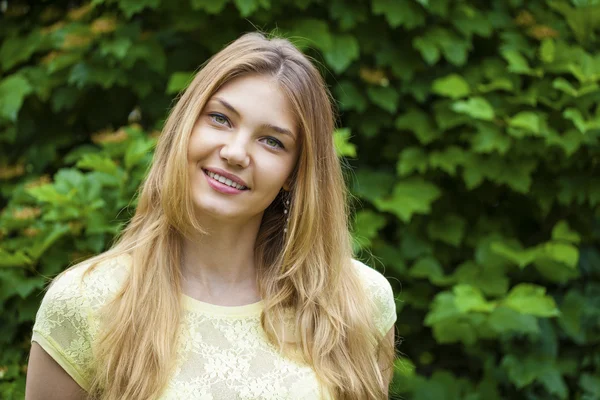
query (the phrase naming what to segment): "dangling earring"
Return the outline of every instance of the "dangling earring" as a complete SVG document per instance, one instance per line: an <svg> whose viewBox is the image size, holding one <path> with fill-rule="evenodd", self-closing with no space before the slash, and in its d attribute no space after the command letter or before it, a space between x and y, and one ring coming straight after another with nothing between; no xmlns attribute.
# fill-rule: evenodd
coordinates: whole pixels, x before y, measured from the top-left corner
<svg viewBox="0 0 600 400"><path fill-rule="evenodd" d="M284 235L286 235L288 231L289 219L289 212L290 202L289 198L285 197L284 198L284 210L285 224L283 232L284 232Z"/></svg>

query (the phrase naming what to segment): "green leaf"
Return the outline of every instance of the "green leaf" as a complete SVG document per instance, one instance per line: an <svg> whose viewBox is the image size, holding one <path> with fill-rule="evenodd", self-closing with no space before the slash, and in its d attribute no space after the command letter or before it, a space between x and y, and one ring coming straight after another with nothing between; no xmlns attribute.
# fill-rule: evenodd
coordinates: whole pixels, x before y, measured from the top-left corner
<svg viewBox="0 0 600 400"><path fill-rule="evenodd" d="M577 89L568 81L561 77L557 77L552 83L552 87L565 93L573 97L580 97L595 92L600 88L596 82L590 82L586 84L581 84L579 89Z"/></svg>
<svg viewBox="0 0 600 400"><path fill-rule="evenodd" d="M430 66L435 64L439 61L441 54L439 49L436 43L424 37L418 37L413 40L413 46L418 50L425 61Z"/></svg>
<svg viewBox="0 0 600 400"><path fill-rule="evenodd" d="M457 146L448 146L445 150L441 151L434 151L430 153L429 159L429 163L432 168L438 168L453 176L456 174L457 167L464 164L466 155L465 151L461 148Z"/></svg>
<svg viewBox="0 0 600 400"><path fill-rule="evenodd" d="M372 0L372 10L374 15L384 15L389 25L393 28L403 26L409 30L424 24L425 20L425 15L421 9L412 1L408 0Z"/></svg>
<svg viewBox="0 0 600 400"><path fill-rule="evenodd" d="M372 241L377 235L380 229L384 227L386 223L386 217L371 210L363 210L356 213L354 224L353 236L360 248L365 248L370 246Z"/></svg>
<svg viewBox="0 0 600 400"><path fill-rule="evenodd" d="M325 59L337 74L344 72L352 62L358 58L360 54L358 42L354 36L347 34L333 36L333 41L332 48L324 54Z"/></svg>
<svg viewBox="0 0 600 400"><path fill-rule="evenodd" d="M593 375L589 373L583 373L579 380L579 385L585 392L588 397L581 397L587 399L594 400L600 397L600 374Z"/></svg>
<svg viewBox="0 0 600 400"><path fill-rule="evenodd" d="M490 314L488 321L489 326L495 331L500 334L515 333L532 334L537 335L541 332L536 317L531 315L523 314L515 311L510 308L501 306L494 309Z"/></svg>
<svg viewBox="0 0 600 400"><path fill-rule="evenodd" d="M98 211L88 212L85 216L86 234L91 235L109 233L113 235L117 233L119 226L115 224L109 219L102 212Z"/></svg>
<svg viewBox="0 0 600 400"><path fill-rule="evenodd" d="M437 15L441 17L447 17L450 6L450 0L417 0L420 4L432 14Z"/></svg>
<svg viewBox="0 0 600 400"><path fill-rule="evenodd" d="M465 101L457 101L452 104L452 110L456 112L465 114L475 119L485 120L490 121L494 119L495 115L494 111L490 104L487 101L487 100L481 97L472 97Z"/></svg>
<svg viewBox="0 0 600 400"><path fill-rule="evenodd" d="M540 59L545 63L551 63L555 60L556 47L553 39L547 38L542 41L539 52L540 54Z"/></svg>
<svg viewBox="0 0 600 400"><path fill-rule="evenodd" d="M501 90L510 92L514 91L514 87L513 83L510 79L502 77L492 79L489 83L481 84L477 85L477 90L482 93L486 93L490 92L499 91Z"/></svg>
<svg viewBox="0 0 600 400"><path fill-rule="evenodd" d="M515 384L518 389L522 388L533 383L540 372L545 366L542 362L530 357L515 356L511 354L504 356L501 364L504 369L508 370L508 375L511 381Z"/></svg>
<svg viewBox="0 0 600 400"><path fill-rule="evenodd" d="M539 115L533 112L528 111L520 112L511 118L509 120L509 126L515 128L521 129L528 132L535 134L540 134L541 125L541 121Z"/></svg>
<svg viewBox="0 0 600 400"><path fill-rule="evenodd" d="M337 155L341 157L351 157L355 158L357 155L356 151L356 147L353 143L349 142L350 138L350 129L346 128L342 128L334 130L334 143Z"/></svg>
<svg viewBox="0 0 600 400"><path fill-rule="evenodd" d="M117 175L120 169L113 160L99 154L84 154L82 158L78 161L76 165L78 168L85 169L102 172L112 175Z"/></svg>
<svg viewBox="0 0 600 400"><path fill-rule="evenodd" d="M442 193L437 186L420 178L409 178L397 183L394 187L392 195L387 197L375 200L375 205L379 210L393 213L406 223L409 222L414 214L428 214L431 210L431 204L440 197Z"/></svg>
<svg viewBox="0 0 600 400"><path fill-rule="evenodd" d="M100 52L103 56L112 55L121 60L125 58L127 54L133 43L131 39L127 37L122 36L118 36L113 39L109 40L104 40L100 42Z"/></svg>
<svg viewBox="0 0 600 400"><path fill-rule="evenodd" d="M543 73L540 69L532 69L529 65L528 61L522 54L515 50L506 49L501 51L502 56L508 63L508 70L513 73L526 75L541 76Z"/></svg>
<svg viewBox="0 0 600 400"><path fill-rule="evenodd" d="M191 0L191 7L194 9L200 9L207 12L209 14L219 14L223 10L225 6L230 0Z"/></svg>
<svg viewBox="0 0 600 400"><path fill-rule="evenodd" d="M28 250L29 255L31 256L33 260L39 260L46 251L49 248L62 237L68 233L70 229L67 225L61 224L53 224L51 230L41 235L36 238L37 239L33 244Z"/></svg>
<svg viewBox="0 0 600 400"><path fill-rule="evenodd" d="M396 169L399 176L404 177L410 175L414 172L424 173L427 169L428 163L428 159L427 155L424 150L420 147L408 147L401 152L398 160Z"/></svg>
<svg viewBox="0 0 600 400"><path fill-rule="evenodd" d="M502 256L516 264L521 268L523 268L528 265L532 263L535 259L538 253L536 248L531 249L523 250L519 243L503 242L493 242L489 248L495 253Z"/></svg>
<svg viewBox="0 0 600 400"><path fill-rule="evenodd" d="M14 66L22 62L29 60L34 53L44 44L44 41L41 33L39 30L35 30L25 37L11 36L13 37L4 37L0 49L0 63L2 70L7 71L9 70Z"/></svg>
<svg viewBox="0 0 600 400"><path fill-rule="evenodd" d="M61 54L52 59L47 65L47 69L49 73L55 73L62 70L72 66L77 63L81 61L81 56L77 53L64 53L66 54Z"/></svg>
<svg viewBox="0 0 600 400"><path fill-rule="evenodd" d="M191 82L195 76L195 72L174 72L169 78L166 90L166 94L173 94L178 93L186 88Z"/></svg>
<svg viewBox="0 0 600 400"><path fill-rule="evenodd" d="M486 14L475 11L475 8L465 7L460 10L462 15L453 15L450 19L454 27L465 36L471 40L471 37L475 34L487 38L493 33L494 29L493 23Z"/></svg>
<svg viewBox="0 0 600 400"><path fill-rule="evenodd" d="M430 116L422 110L417 108L411 108L406 112L398 117L395 122L395 127L400 130L407 130L414 133L417 139L423 144L428 144L432 142L440 136L440 132L436 129Z"/></svg>
<svg viewBox="0 0 600 400"><path fill-rule="evenodd" d="M438 294L434 299L433 304L425 318L425 325L432 327L435 339L440 343L447 343L462 342L467 345L471 345L476 342L478 328L483 326L485 322L485 316L481 314L477 313L466 314L458 308L455 301L456 297L454 293L445 291ZM472 306L476 308L480 307L487 308L476 301L469 303L473 300L469 298L469 288L464 289L458 289L459 295L463 297L460 302L461 306L468 308Z"/></svg>
<svg viewBox="0 0 600 400"><path fill-rule="evenodd" d="M562 135L556 134L551 130L546 140L548 146L556 145L562 148L562 149L568 157L572 156L583 145L586 140L586 136L580 132L574 129L571 129L567 131L562 133Z"/></svg>
<svg viewBox="0 0 600 400"><path fill-rule="evenodd" d="M568 398L568 389L560 371L555 368L547 368L543 373L539 375L537 381L541 383L545 387L549 394L558 396L559 399L563 400Z"/></svg>
<svg viewBox="0 0 600 400"><path fill-rule="evenodd" d="M553 81L552 86L554 88L560 90L565 93L573 97L577 97L578 93L577 89L575 89L571 83L562 77L558 77Z"/></svg>
<svg viewBox="0 0 600 400"><path fill-rule="evenodd" d="M436 295L433 301L433 303L428 313L425 318L424 323L427 326L433 326L445 320L452 319L459 316L462 314L455 305L453 292L443 291Z"/></svg>
<svg viewBox="0 0 600 400"><path fill-rule="evenodd" d="M17 121L17 116L25 98L33 91L33 89L27 80L19 74L13 74L0 81L0 118L4 118L11 121Z"/></svg>
<svg viewBox="0 0 600 400"><path fill-rule="evenodd" d="M474 135L470 137L472 150L477 153L488 153L497 152L502 155L506 154L511 147L512 141L510 137L504 134L502 130L498 126L487 123L477 124L477 131Z"/></svg>
<svg viewBox="0 0 600 400"><path fill-rule="evenodd" d="M354 109L362 113L366 110L368 104L363 93L360 92L352 82L347 80L341 82L335 87L334 91L336 99L338 99L340 106L340 110L350 110Z"/></svg>
<svg viewBox="0 0 600 400"><path fill-rule="evenodd" d="M501 301L503 305L521 313L541 317L554 317L560 315L560 312L556 306L554 299L546 294L546 288L531 284L523 283L517 285L511 289L506 298Z"/></svg>
<svg viewBox="0 0 600 400"><path fill-rule="evenodd" d="M586 121L582 115L580 110L575 108L567 108L563 113L564 118L572 121L575 126L581 133L585 133L592 129L600 129L600 120Z"/></svg>
<svg viewBox="0 0 600 400"><path fill-rule="evenodd" d="M437 94L454 99L462 98L470 94L471 92L469 84L464 80L464 78L457 74L453 74L440 78L439 78L434 81L432 87L432 91Z"/></svg>
<svg viewBox="0 0 600 400"><path fill-rule="evenodd" d="M433 239L436 239L451 245L457 247L461 244L465 234L466 222L463 218L455 214L447 214L440 220L432 220L427 227L429 236Z"/></svg>
<svg viewBox="0 0 600 400"><path fill-rule="evenodd" d="M129 170L134 167L149 154L150 154L155 145L155 140L139 139L133 141L128 147L125 154L124 161L125 168Z"/></svg>
<svg viewBox="0 0 600 400"><path fill-rule="evenodd" d="M290 31L289 39L292 40L295 45L301 49L305 49L310 47L314 47L326 53L332 50L334 41L329 29L329 25L326 21L314 19L301 19L296 21L295 21Z"/></svg>
<svg viewBox="0 0 600 400"><path fill-rule="evenodd" d="M461 313L479 312L490 313L495 307L494 303L487 302L479 289L465 284L461 284L454 286L453 291L455 298L455 305Z"/></svg>
<svg viewBox="0 0 600 400"><path fill-rule="evenodd" d="M596 0L572 0L571 2L576 6L575 8L571 7L566 1L552 1L548 3L550 7L564 15L567 23L575 35L576 39L582 43L589 41L590 37L590 32L593 32L600 24L600 18L597 16L600 11L600 4L598 4Z"/></svg>
<svg viewBox="0 0 600 400"><path fill-rule="evenodd" d="M463 346L473 346L477 343L479 326L473 320L480 320L483 318L473 318L479 314L471 314L466 317L451 319L440 322L432 326L433 336L438 344L442 344L462 342ZM442 398L441 394L444 393L444 387L438 386L432 390L428 387L423 397L415 397L415 399L421 400Z"/></svg>
<svg viewBox="0 0 600 400"><path fill-rule="evenodd" d="M438 260L430 256L426 256L418 259L409 271L409 276L415 278L424 279L428 279L432 283L436 285L444 285L447 281L446 277L444 276L444 272L441 265Z"/></svg>
<svg viewBox="0 0 600 400"><path fill-rule="evenodd" d="M567 221L563 220L557 222L552 231L552 239L559 241L565 241L576 244L579 244L581 240L581 236L575 231L571 230Z"/></svg>
<svg viewBox="0 0 600 400"><path fill-rule="evenodd" d="M68 204L71 200L72 196L59 193L54 185L50 184L44 185L27 189L26 192L35 198L39 202L47 202L55 205Z"/></svg>
<svg viewBox="0 0 600 400"><path fill-rule="evenodd" d="M540 247L540 250L537 255L539 257L546 257L556 261L562 263L571 268L576 268L579 257L579 252L578 248L572 245L567 243L557 242L547 242Z"/></svg>
<svg viewBox="0 0 600 400"><path fill-rule="evenodd" d="M119 0L118 4L121 9L127 18L131 18L135 14L140 12L146 8L157 8L160 4L160 0Z"/></svg>
<svg viewBox="0 0 600 400"><path fill-rule="evenodd" d="M365 21L368 14L367 9L365 4L350 4L343 0L332 0L329 4L329 8L332 19L339 21L340 29L343 31L347 31L355 27L359 23Z"/></svg>
<svg viewBox="0 0 600 400"><path fill-rule="evenodd" d="M360 197L368 200L372 202L383 197L388 195L391 190L395 180L393 174L384 170L377 170L366 168L361 168L356 173L356 180L353 189L353 193Z"/></svg>
<svg viewBox="0 0 600 400"><path fill-rule="evenodd" d="M452 30L436 27L429 30L422 36L413 38L413 47L420 51L422 57L428 65L434 65L439 59L441 53L447 61L456 66L462 66L467 62L468 51L471 47L471 42L455 34Z"/></svg>
<svg viewBox="0 0 600 400"><path fill-rule="evenodd" d="M508 291L509 281L502 267L492 264L480 265L472 261L466 261L457 267L452 276L452 280L458 283L468 284L481 290L484 294L496 296L505 295Z"/></svg>
<svg viewBox="0 0 600 400"><path fill-rule="evenodd" d="M549 281L558 283L565 284L579 277L579 272L578 270L568 266L564 263L545 257L538 257L534 260L533 264L538 273L544 278Z"/></svg>
<svg viewBox="0 0 600 400"><path fill-rule="evenodd" d="M4 249L0 248L0 267L25 267L31 265L32 261L28 255L22 250L17 250L16 252L12 253Z"/></svg>
<svg viewBox="0 0 600 400"><path fill-rule="evenodd" d="M398 103L400 95L396 89L392 87L374 87L372 86L367 89L367 93L372 102L392 114L396 113L398 107Z"/></svg>
<svg viewBox="0 0 600 400"><path fill-rule="evenodd" d="M256 11L259 7L260 5L259 1L255 0L234 0L234 2L236 6L240 12L241 17L246 17L250 15Z"/></svg>
<svg viewBox="0 0 600 400"><path fill-rule="evenodd" d="M565 296L560 307L561 313L558 322L561 327L572 340L579 344L583 344L585 340L584 317L584 312L587 302L586 298L576 289L572 288Z"/></svg>

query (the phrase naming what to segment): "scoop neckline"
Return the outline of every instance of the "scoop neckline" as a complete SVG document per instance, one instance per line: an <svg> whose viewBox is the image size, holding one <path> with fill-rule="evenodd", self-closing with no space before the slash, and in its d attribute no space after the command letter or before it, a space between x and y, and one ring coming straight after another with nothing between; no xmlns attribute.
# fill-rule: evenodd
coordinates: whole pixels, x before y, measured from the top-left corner
<svg viewBox="0 0 600 400"><path fill-rule="evenodd" d="M254 316L262 312L264 304L263 300L253 303L237 306L229 306L217 305L201 301L193 298L183 293L181 293L184 305L187 309L213 315L228 316Z"/></svg>

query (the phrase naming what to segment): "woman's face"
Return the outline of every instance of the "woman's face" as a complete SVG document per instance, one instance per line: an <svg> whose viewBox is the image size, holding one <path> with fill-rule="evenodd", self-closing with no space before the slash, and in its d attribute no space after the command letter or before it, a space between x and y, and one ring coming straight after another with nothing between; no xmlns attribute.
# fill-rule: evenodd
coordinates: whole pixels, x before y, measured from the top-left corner
<svg viewBox="0 0 600 400"><path fill-rule="evenodd" d="M193 200L198 211L216 218L246 220L261 219L264 211L283 187L287 189L288 181L298 157L299 143L296 120L286 97L273 78L259 75L246 75L228 82L211 97L196 122L189 142L188 161Z"/></svg>

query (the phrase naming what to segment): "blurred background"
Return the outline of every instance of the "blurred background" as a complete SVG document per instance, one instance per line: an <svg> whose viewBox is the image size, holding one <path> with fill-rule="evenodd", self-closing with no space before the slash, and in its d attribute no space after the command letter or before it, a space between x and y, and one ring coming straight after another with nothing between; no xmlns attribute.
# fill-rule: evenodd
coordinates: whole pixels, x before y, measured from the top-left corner
<svg viewBox="0 0 600 400"><path fill-rule="evenodd" d="M173 100L207 58L244 32L260 30L287 37L315 59L334 96L339 113L335 141L352 191L354 242L358 257L388 276L396 294L401 358L396 362L392 398L417 400L600 399L600 1L596 0L146 0L38 1L0 0L0 399L22 399L32 324L47 281L69 265L106 249L134 211L136 190L148 166L157 137Z"/></svg>

